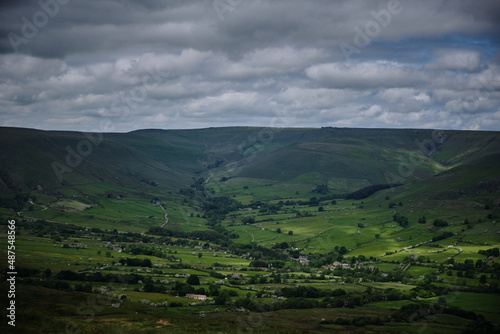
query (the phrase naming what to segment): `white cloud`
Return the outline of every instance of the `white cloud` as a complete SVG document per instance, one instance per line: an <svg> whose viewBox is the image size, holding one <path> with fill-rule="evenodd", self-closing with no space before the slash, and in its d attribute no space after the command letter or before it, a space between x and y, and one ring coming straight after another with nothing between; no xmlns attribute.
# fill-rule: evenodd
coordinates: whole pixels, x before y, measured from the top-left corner
<svg viewBox="0 0 500 334"><path fill-rule="evenodd" d="M397 87L413 85L423 81L424 77L415 67L394 62L384 61L379 61L375 62L349 63L330 63L310 66L306 71L307 76L311 79L326 87L345 87L360 88L391 87Z"/></svg>
<svg viewBox="0 0 500 334"><path fill-rule="evenodd" d="M425 68L430 69L453 70L461 70L471 72L476 71L479 67L481 61L479 53L475 51L471 50L461 50L447 49L445 50L441 49L436 51L436 58L434 63L427 64Z"/></svg>
<svg viewBox="0 0 500 334"><path fill-rule="evenodd" d="M223 112L228 112L247 111L252 112L251 108L255 106L258 98L258 94L251 92L227 92L217 96L210 96L195 100L186 104L185 109L189 116L200 116Z"/></svg>
<svg viewBox="0 0 500 334"><path fill-rule="evenodd" d="M310 64L326 58L326 54L322 51L317 49L296 49L289 47L275 48L258 49L244 55L242 59L236 62L231 62L226 59L224 64L219 68L220 76L224 78L240 79L245 78L260 77L264 75L289 74L293 74L302 70Z"/></svg>
<svg viewBox="0 0 500 334"><path fill-rule="evenodd" d="M314 2L294 0L244 1L220 21L211 3L206 1L130 2L103 0L98 2L71 2L15 54L7 38L0 41L0 125L9 125L64 129L98 128L103 121L112 124L114 132L146 127L202 127L224 125L348 126L423 127L500 129L500 73L498 45L500 4L497 0L458 0L451 5L443 0L402 1L402 13L392 15L389 23L349 62L345 62L339 47L340 42L352 43L356 27L363 27L374 18L370 13L387 9L388 0L358 1L342 1L318 0ZM22 2L7 3L0 12L0 31L4 37L10 32L21 33L20 18L39 9L37 3Z"/></svg>

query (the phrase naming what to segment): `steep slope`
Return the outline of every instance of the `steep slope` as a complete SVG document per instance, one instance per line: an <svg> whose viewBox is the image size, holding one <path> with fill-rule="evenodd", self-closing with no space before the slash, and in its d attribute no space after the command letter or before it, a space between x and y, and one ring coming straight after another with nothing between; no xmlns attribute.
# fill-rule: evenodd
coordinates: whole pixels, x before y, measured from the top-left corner
<svg viewBox="0 0 500 334"><path fill-rule="evenodd" d="M235 172L222 168L218 170L218 176L230 177L234 179L241 178L250 183L253 178L258 183L265 179L270 183L292 183L327 184L332 191L344 192L356 190L363 185L382 183L405 183L425 179L452 167L462 163L500 152L500 142L496 133L481 132L414 130L369 129L340 129L324 128L308 134L306 139L282 141L279 133L273 142L256 147L260 153L251 155L248 159L243 158Z"/></svg>
<svg viewBox="0 0 500 334"><path fill-rule="evenodd" d="M318 184L328 184L330 190L337 193L355 190L370 184L394 182L406 183L424 179L456 166L500 153L500 142L497 132L443 131L400 129L351 129L323 128L319 129L230 127L189 130L143 130L126 133L87 134L76 132L43 131L14 128L0 128L0 195L5 198L18 193L29 193L33 191L55 194L69 188L78 190L88 184L100 183L147 193L175 192L191 183L193 178L203 177L218 182L223 178L232 180L226 184L238 186L242 183L280 184L286 188L290 183L308 190Z"/></svg>
<svg viewBox="0 0 500 334"><path fill-rule="evenodd" d="M94 135L72 132L50 132L21 129L2 128L0 132L0 139L2 143L0 150L0 156L2 160L0 171L4 181L0 191L5 195L14 192L28 192L38 189L50 193L55 193L67 187L74 187L95 182L103 182L133 189L145 190L151 187L160 185L164 188L179 188L189 181L191 174L179 168L173 168L167 165L168 157L177 158L179 150L159 141L135 137L129 134L104 134ZM151 147L161 151L160 159L150 154L144 150L144 146Z"/></svg>

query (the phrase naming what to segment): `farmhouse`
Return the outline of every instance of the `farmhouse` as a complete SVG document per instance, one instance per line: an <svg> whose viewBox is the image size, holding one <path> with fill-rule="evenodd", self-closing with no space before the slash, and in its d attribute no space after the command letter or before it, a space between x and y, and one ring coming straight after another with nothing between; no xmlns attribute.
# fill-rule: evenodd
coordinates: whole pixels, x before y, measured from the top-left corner
<svg viewBox="0 0 500 334"><path fill-rule="evenodd" d="M206 299L206 295L192 294L186 294L186 297L189 298L195 299L203 301L207 300Z"/></svg>
<svg viewBox="0 0 500 334"><path fill-rule="evenodd" d="M335 261L332 265L333 269L335 269L337 267L342 265L342 263L338 261Z"/></svg>

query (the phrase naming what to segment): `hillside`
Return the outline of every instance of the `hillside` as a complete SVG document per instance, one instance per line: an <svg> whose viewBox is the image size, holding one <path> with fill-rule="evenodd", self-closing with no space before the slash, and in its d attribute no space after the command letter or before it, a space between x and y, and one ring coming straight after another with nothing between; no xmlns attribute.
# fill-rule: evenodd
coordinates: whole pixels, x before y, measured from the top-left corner
<svg viewBox="0 0 500 334"><path fill-rule="evenodd" d="M296 186L301 189L309 189L318 184L327 184L331 191L341 193L356 190L366 185L384 183L405 183L426 178L458 165L500 152L500 140L495 132L483 132L373 129L341 129L333 128L311 129L280 129L239 127L235 128L215 128L195 130L144 130L125 133L88 134L73 132L60 132L13 128L0 128L1 183L0 192L4 198L20 192L41 191L52 195L66 188L78 189L82 185L97 182L102 182L139 191L170 190L175 191L189 184L192 177L212 178L218 180L224 177L232 180L226 185L239 184L242 179L250 185L273 184L286 188Z"/></svg>

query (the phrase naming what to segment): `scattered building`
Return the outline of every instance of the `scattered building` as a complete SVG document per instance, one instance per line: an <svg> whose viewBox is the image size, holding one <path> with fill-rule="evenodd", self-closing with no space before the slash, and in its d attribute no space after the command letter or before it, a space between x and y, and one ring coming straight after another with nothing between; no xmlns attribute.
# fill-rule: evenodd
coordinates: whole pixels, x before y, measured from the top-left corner
<svg viewBox="0 0 500 334"><path fill-rule="evenodd" d="M186 298L196 299L201 301L205 301L206 299L206 295L192 294L186 294Z"/></svg>

